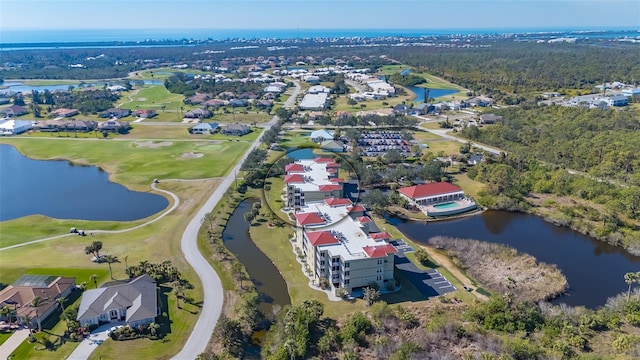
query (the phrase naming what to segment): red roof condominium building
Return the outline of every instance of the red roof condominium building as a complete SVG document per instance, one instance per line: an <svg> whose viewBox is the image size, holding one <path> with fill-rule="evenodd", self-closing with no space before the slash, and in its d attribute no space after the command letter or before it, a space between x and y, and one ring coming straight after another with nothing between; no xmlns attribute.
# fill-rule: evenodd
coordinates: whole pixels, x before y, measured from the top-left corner
<svg viewBox="0 0 640 360"><path fill-rule="evenodd" d="M286 194L287 202L286 207L294 209L298 209L309 202L317 202L325 199L334 197L338 198L342 197L342 187L337 176L340 165L336 163L330 158L318 158L311 160L299 160L292 164L288 164L285 168L285 175L284 180L286 187Z"/></svg>

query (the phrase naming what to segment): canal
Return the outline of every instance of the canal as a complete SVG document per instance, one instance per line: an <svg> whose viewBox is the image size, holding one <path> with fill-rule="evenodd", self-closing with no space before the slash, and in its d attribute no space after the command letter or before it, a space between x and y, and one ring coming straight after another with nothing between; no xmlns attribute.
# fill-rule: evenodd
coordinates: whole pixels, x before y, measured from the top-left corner
<svg viewBox="0 0 640 360"><path fill-rule="evenodd" d="M291 303L286 282L270 259L258 248L252 240L249 233L251 224L244 219L244 214L250 211L254 203L259 201L256 199L248 199L243 201L236 207L228 221L223 234L224 245L232 252L245 267L252 281L256 286L261 298L260 308L269 318L273 318L278 308Z"/></svg>
<svg viewBox="0 0 640 360"><path fill-rule="evenodd" d="M539 261L557 265L568 279L569 287L567 294L556 298L553 303L563 303L574 306L583 305L590 308L596 308L604 305L607 299L627 290L627 286L624 280L624 273L640 271L640 257L632 255L623 249L602 242L581 234L569 228L556 226L545 221L541 218L533 215L500 211L488 211L478 215L459 219L425 223L421 222L406 221L388 216L387 220L415 242L426 244L429 238L439 235L452 237L485 241L507 245L536 257Z"/></svg>

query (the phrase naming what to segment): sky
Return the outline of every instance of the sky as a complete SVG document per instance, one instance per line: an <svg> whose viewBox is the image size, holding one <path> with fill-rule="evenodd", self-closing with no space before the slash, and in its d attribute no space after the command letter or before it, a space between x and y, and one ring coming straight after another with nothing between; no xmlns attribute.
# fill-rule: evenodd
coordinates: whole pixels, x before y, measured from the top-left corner
<svg viewBox="0 0 640 360"><path fill-rule="evenodd" d="M542 29L622 27L640 30L640 0L384 0L216 0L0 0L0 31L4 29L236 29L479 29Z"/></svg>

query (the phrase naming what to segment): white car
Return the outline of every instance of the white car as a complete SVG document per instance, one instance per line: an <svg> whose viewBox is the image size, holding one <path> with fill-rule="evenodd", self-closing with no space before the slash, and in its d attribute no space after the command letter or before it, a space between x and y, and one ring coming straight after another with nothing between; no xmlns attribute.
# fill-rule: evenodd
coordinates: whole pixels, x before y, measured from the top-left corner
<svg viewBox="0 0 640 360"><path fill-rule="evenodd" d="M109 336L110 336L111 333L115 332L115 331L124 327L123 325L120 325L109 328L106 332L106 335Z"/></svg>

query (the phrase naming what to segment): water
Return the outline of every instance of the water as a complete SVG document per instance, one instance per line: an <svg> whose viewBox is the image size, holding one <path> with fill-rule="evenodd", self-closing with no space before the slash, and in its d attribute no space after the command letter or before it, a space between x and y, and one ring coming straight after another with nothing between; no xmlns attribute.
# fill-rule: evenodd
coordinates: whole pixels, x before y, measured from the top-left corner
<svg viewBox="0 0 640 360"><path fill-rule="evenodd" d="M121 185L109 181L107 173L94 166L74 166L69 161L36 160L30 159L19 153L15 147L0 143L0 221L10 220L30 215L41 214L54 218L63 219L118 221L129 221L145 218L161 211L169 205L168 200L162 196L150 193L132 191Z"/></svg>
<svg viewBox="0 0 640 360"><path fill-rule="evenodd" d="M448 89L430 88L428 97L434 99L445 96L451 95L459 92L459 90L452 89ZM412 87L408 87L408 89L415 93L416 97L413 100L413 102L421 103L425 101L424 100L426 88L421 87Z"/></svg>
<svg viewBox="0 0 640 360"><path fill-rule="evenodd" d="M541 35L553 33L562 35L577 32L575 36L595 38L629 36L628 30L638 30L625 27L583 27L579 28L502 28L470 29L456 28L446 29L301 29L155 29L81 29L48 29L44 31L40 29L2 29L2 35L1 44L24 43L50 43L107 42L134 41L143 43L150 40L213 39L221 40L235 38L249 39L264 38L290 39L320 37L370 37L393 36L443 36L452 34L461 35L510 34L536 33ZM587 30L604 30L596 33L578 33Z"/></svg>
<svg viewBox="0 0 640 360"><path fill-rule="evenodd" d="M391 222L397 225L398 229L414 241L426 244L429 238L437 235L486 241L508 245L518 250L532 255L540 261L557 265L568 279L570 288L567 294L554 299L553 303L564 303L574 306L583 305L590 308L596 308L605 304L607 298L626 291L627 286L623 278L625 273L637 271L640 267L640 257L635 256L622 249L596 240L565 227L559 227L545 221L541 218L532 215L497 211L488 211L480 215L461 219L426 223L405 221L395 218L387 218Z"/></svg>
<svg viewBox="0 0 640 360"><path fill-rule="evenodd" d="M252 207L258 200L252 199L248 199L241 202L232 213L223 232L223 240L226 247L244 264L249 275L256 286L262 301L260 308L267 316L272 317L274 310L274 305L282 306L291 304L286 283L283 278L269 258L256 246L249 235L250 223L244 219L244 214L250 211Z"/></svg>
<svg viewBox="0 0 640 360"><path fill-rule="evenodd" d="M454 202L448 202L446 203L436 204L432 206L438 209L445 209L454 208L458 207L458 204Z"/></svg>
<svg viewBox="0 0 640 360"><path fill-rule="evenodd" d="M0 86L0 92L6 91L25 92L31 92L32 90L36 90L40 92L44 92L46 90L52 91L57 90L68 90L70 85L76 88L79 86L79 83L68 84L36 85L25 85L21 82L15 82L6 82ZM125 80L121 81L106 82L94 82L85 84L86 87L101 87L105 85L109 86L123 83ZM164 81L158 80L143 80L145 85L162 85Z"/></svg>
<svg viewBox="0 0 640 360"><path fill-rule="evenodd" d="M286 155L287 157L297 161L298 160L303 160L314 159L318 157L319 157L319 155L314 153L314 149L312 148L305 148L301 149L293 148L289 148Z"/></svg>

